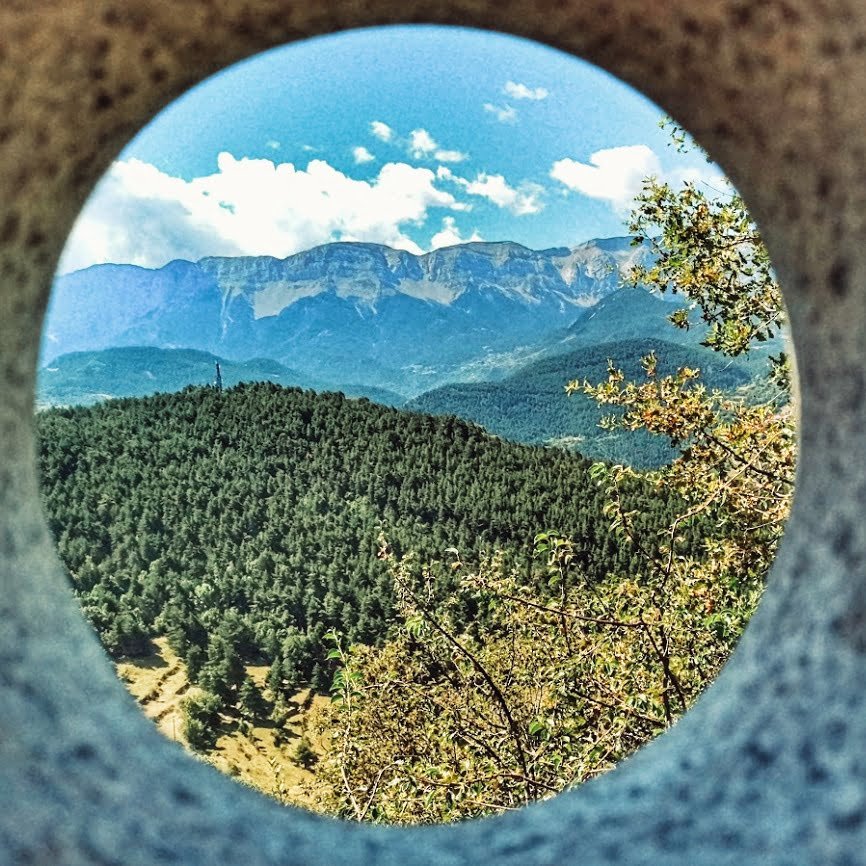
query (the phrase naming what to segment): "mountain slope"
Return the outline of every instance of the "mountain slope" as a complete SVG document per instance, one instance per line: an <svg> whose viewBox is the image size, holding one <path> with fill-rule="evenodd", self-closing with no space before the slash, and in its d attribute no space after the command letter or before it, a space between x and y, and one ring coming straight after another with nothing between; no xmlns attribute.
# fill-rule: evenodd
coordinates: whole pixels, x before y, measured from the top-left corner
<svg viewBox="0 0 866 866"><path fill-rule="evenodd" d="M335 382L359 381L410 395L465 376L464 368L513 352L569 325L584 307L618 288L630 264L647 256L646 247L632 247L629 237L584 243L575 249L530 250L515 243L472 243L440 249L420 256L374 244L333 243L280 260L268 257L206 258L197 263L175 261L155 271L128 265L99 265L57 279L50 304L43 347L43 365L63 354L122 346L188 347L235 359L269 357L301 373Z"/></svg>
<svg viewBox="0 0 866 866"><path fill-rule="evenodd" d="M577 450L588 457L627 463L639 468L658 466L670 461L674 453L665 441L644 432L604 431L597 426L603 417L611 413L611 407L601 407L584 394L565 395L565 383L575 379L597 382L606 379L609 359L622 369L628 378L639 380L643 377L638 359L654 350L659 360L659 373L664 375L684 366L701 368L703 381L711 387L732 390L752 380L752 372L740 364L700 347L681 346L654 338L622 340L584 347L536 361L501 381L449 385L426 393L407 402L405 408L436 415L452 415L481 424L488 431L514 441L560 445Z"/></svg>
<svg viewBox="0 0 866 866"><path fill-rule="evenodd" d="M556 345L556 351L623 340L652 338L678 344L697 346L706 334L706 326L692 313L692 326L687 330L675 328L668 319L671 313L687 305L679 296L669 296L664 299L640 288L622 288L607 295L596 304L581 311Z"/></svg>
<svg viewBox="0 0 866 866"><path fill-rule="evenodd" d="M626 339L652 338L687 346L700 347L707 334L708 327L695 310L690 312L688 330L672 326L668 316L675 310L684 308L689 305L680 295L659 296L639 288L622 288L607 295L596 304L583 310L576 319L558 340L548 342L547 353L558 353L572 347L594 345ZM753 345L748 353L736 359L737 364L747 367L757 374L766 372L768 356L784 350L784 337L778 336L764 342Z"/></svg>
<svg viewBox="0 0 866 866"><path fill-rule="evenodd" d="M397 394L380 389L350 383L340 389L329 383L288 368L270 359L259 358L243 362L235 362L195 349L161 349L150 347L119 347L98 351L70 353L57 358L49 365L40 369L37 384L37 404L40 408L55 405L89 405L102 400L120 397L138 397L156 393L178 391L190 385L213 384L215 377L215 364L219 362L224 387L230 387L241 382L265 381L320 390L342 390L349 397L366 397L384 405L398 405L403 401Z"/></svg>
<svg viewBox="0 0 866 866"><path fill-rule="evenodd" d="M452 418L434 418L325 394L261 383L218 392L211 387L78 408L56 408L36 415L46 513L78 598L108 647L116 652L134 651L145 633L167 635L195 676L227 653L276 665L275 682L311 678L318 662L317 686L325 687L323 634L336 627L350 639L371 643L383 638L391 611L393 580L379 546L382 535L395 555L414 550L423 561L449 561L448 547L456 547L468 565L494 545L529 576L544 577L547 571L531 554L532 538L541 529L553 527L573 537L576 557L589 578L631 567L635 551L611 542L602 510L603 494L588 478L589 461L562 451L502 442L474 425ZM675 506L637 483L626 495L647 527L664 525Z"/></svg>

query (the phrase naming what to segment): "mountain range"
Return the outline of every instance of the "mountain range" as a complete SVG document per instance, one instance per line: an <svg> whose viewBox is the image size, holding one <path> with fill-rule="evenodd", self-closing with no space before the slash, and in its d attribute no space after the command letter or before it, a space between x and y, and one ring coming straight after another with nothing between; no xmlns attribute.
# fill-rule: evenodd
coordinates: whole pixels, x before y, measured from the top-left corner
<svg viewBox="0 0 866 866"><path fill-rule="evenodd" d="M48 319L37 393L37 406L89 404L113 397L134 397L213 383L218 362L226 388L241 382L262 381L320 391L335 391L416 412L461 417L509 440L577 449L587 456L648 467L668 462L673 453L666 443L648 435L601 431L598 425L605 411L583 394L565 395L564 385L572 379L604 380L610 359L630 377L642 377L638 358L655 350L662 374L683 366L700 367L707 385L733 391L762 374L768 352L780 348L777 339L734 361L702 348L707 327L699 321L682 330L672 326L668 316L684 302L623 284L632 265L650 262L646 245L634 246L628 237L587 242L574 249L533 251L514 243L470 243L419 256L371 244L329 244L283 260L268 258L216 259L172 263L154 271L129 265L101 265L57 279Z"/></svg>
<svg viewBox="0 0 866 866"><path fill-rule="evenodd" d="M380 245L347 242L326 244L281 260L269 257L206 258L197 262L175 261L157 269L115 264L97 265L56 279L47 320L41 361L47 367L63 354L127 346L195 349L237 361L266 357L314 380L337 383L359 382L410 397L449 382L502 377L557 338L588 308L621 287L633 264L649 262L649 249L624 237L589 241L576 247L534 251L513 242L461 244L418 256Z"/></svg>

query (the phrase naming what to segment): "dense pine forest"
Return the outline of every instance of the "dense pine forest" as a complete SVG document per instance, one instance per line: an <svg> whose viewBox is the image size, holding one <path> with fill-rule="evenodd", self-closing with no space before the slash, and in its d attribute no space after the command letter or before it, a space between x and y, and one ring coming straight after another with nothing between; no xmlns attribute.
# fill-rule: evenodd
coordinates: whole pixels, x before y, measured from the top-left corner
<svg viewBox="0 0 866 866"><path fill-rule="evenodd" d="M498 550L529 584L545 577L545 567L533 557L533 539L539 531L552 528L574 540L575 560L592 581L613 572L628 574L641 570L640 557L610 531L602 492L589 476L590 462L575 454L507 442L455 417L437 417L391 409L336 393L318 393L263 383L220 391L211 387L39 413L38 422L45 508L82 607L110 653L131 655L148 650L149 636L166 634L197 682L228 700L242 684L242 663L269 663L271 689L288 693L305 684L326 691L332 676L322 637L333 628L354 643L375 644L385 639L393 612L393 581L381 550L399 558L411 552L422 562L446 561L455 549L467 564ZM637 479L625 494L643 532L667 524L677 508ZM448 569L441 569L435 593L449 592ZM467 622L477 614L470 599L461 615Z"/></svg>

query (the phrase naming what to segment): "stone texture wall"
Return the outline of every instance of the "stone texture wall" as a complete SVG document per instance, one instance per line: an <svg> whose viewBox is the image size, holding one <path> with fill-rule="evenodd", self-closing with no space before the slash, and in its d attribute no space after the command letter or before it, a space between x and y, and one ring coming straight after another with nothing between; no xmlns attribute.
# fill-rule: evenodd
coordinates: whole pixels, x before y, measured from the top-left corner
<svg viewBox="0 0 866 866"><path fill-rule="evenodd" d="M324 0L3 0L0 23L0 864L56 864L401 864L738 864L847 866L866 862L866 495L866 4L859 0ZM802 417L801 467L795 509L766 597L731 663L683 722L610 775L550 802L499 818L445 829L360 828L281 808L195 762L155 733L125 694L73 604L42 519L34 470L31 415L39 326L54 267L70 225L92 186L124 143L160 108L200 78L258 50L296 39L349 27L408 22L438 22L492 28L540 40L598 63L641 89L690 129L737 183L761 226L786 292L800 365Z"/></svg>

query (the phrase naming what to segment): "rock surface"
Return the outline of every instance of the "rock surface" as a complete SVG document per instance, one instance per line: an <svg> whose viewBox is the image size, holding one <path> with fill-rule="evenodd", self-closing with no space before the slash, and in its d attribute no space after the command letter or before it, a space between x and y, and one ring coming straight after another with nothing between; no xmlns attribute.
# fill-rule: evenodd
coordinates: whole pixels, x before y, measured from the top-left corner
<svg viewBox="0 0 866 866"><path fill-rule="evenodd" d="M440 249L421 256L371 243L332 243L281 260L270 257L206 258L196 263L176 261L154 271L130 265L98 265L56 279L42 352L44 365L63 354L122 346L184 347L210 352L241 361L265 357L329 382L361 381L409 395L463 377L463 366L537 340L572 323L587 306L616 290L633 263L647 260L647 247L632 247L628 237L586 242L573 250L532 251L516 243L472 243Z"/></svg>

